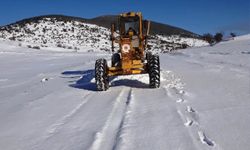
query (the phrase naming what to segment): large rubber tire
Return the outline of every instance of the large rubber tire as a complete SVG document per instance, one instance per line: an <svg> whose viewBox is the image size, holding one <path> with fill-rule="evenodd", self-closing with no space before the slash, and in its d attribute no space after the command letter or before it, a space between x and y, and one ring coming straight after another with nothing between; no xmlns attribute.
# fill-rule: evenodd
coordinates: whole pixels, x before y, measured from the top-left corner
<svg viewBox="0 0 250 150"><path fill-rule="evenodd" d="M107 61L104 59L98 59L97 61L96 59L95 68L95 75L96 87L98 91L106 91L109 87L109 82L108 75L107 71L108 71Z"/></svg>
<svg viewBox="0 0 250 150"><path fill-rule="evenodd" d="M151 55L152 57L152 53L151 52L147 52L146 55L146 59L148 62Z"/></svg>
<svg viewBox="0 0 250 150"><path fill-rule="evenodd" d="M121 59L119 53L114 53L112 56L112 61L111 59L112 65L112 67L116 67L120 65L120 63Z"/></svg>
<svg viewBox="0 0 250 150"><path fill-rule="evenodd" d="M159 88L160 86L160 63L159 56L157 55L153 55L151 54L147 56L149 77L149 84L150 88Z"/></svg>

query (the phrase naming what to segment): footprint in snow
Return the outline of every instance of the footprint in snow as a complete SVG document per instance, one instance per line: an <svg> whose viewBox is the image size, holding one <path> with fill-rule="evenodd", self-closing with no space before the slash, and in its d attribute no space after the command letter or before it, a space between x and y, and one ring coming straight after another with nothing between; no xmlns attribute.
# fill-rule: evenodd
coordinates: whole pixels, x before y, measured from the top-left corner
<svg viewBox="0 0 250 150"><path fill-rule="evenodd" d="M49 78L43 78L41 81L41 82L45 82L49 80Z"/></svg>
<svg viewBox="0 0 250 150"><path fill-rule="evenodd" d="M182 98L180 98L175 102L179 103L183 103L184 101L184 99Z"/></svg>
<svg viewBox="0 0 250 150"><path fill-rule="evenodd" d="M196 112L191 106L187 106L187 107L186 111L192 113L192 112Z"/></svg>
<svg viewBox="0 0 250 150"><path fill-rule="evenodd" d="M186 123L183 124L188 127L189 126L193 126L191 125L195 122L189 118L186 118Z"/></svg>
<svg viewBox="0 0 250 150"><path fill-rule="evenodd" d="M204 132L200 131L198 131L198 135L200 139L200 140L203 144L207 144L209 146L215 146L215 142L210 139L206 136Z"/></svg>
<svg viewBox="0 0 250 150"><path fill-rule="evenodd" d="M179 93L180 94L184 95L185 93L185 91L184 90L180 90Z"/></svg>

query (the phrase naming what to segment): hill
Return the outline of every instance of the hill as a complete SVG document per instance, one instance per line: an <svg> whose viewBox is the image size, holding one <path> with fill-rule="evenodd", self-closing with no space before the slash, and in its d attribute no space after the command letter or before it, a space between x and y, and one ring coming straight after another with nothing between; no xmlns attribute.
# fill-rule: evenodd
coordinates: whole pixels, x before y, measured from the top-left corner
<svg viewBox="0 0 250 150"><path fill-rule="evenodd" d="M87 19L83 18L59 15L47 15L45 16L39 16L21 20L6 26L0 27L0 38L7 40L11 40L20 42L20 45L25 45L25 46L38 48L39 47L58 47L67 49L71 49L80 50L84 48L88 48L91 50L101 50L110 51L110 43L109 39L110 33L109 28L110 24L116 20L114 16L103 16L91 19ZM152 26L151 35L149 42L150 51L151 50L158 52L167 52L172 50L177 49L195 46L200 46L208 44L200 39L199 35L193 33L182 29L154 22L152 22Z"/></svg>

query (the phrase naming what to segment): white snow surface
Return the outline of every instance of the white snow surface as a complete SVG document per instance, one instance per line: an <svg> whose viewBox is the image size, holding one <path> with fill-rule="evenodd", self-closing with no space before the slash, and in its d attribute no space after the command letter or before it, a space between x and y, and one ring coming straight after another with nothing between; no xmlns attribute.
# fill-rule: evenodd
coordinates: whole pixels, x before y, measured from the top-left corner
<svg viewBox="0 0 250 150"><path fill-rule="evenodd" d="M249 128L250 120L250 38L248 34L248 38L239 38L235 40L218 44L212 47L192 48L160 55L161 63L161 87L157 89L148 89L148 75L121 76L110 79L110 89L104 93L95 91L94 70L95 59L102 58L110 59L110 55L98 52L87 53L65 52L59 52L47 50L34 50L20 47L10 42L0 41L0 121L0 149L5 150L108 150L241 150L248 150L250 146L250 132Z"/></svg>

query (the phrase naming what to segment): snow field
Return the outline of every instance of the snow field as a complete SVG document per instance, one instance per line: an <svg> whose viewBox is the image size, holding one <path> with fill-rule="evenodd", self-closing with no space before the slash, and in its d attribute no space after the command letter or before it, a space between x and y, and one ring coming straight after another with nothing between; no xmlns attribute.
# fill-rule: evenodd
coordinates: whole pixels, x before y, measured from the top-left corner
<svg viewBox="0 0 250 150"><path fill-rule="evenodd" d="M110 55L93 52L89 53L59 52L27 49L21 48L8 42L0 42L0 60L5 63L0 64L1 71L0 78L0 148L7 150L34 150L53 149L78 150L82 149L99 150L129 150L133 149L150 150L154 149L161 150L169 149L198 150L224 149L229 150L242 149L247 150L250 146L248 141L249 137L250 108L249 98L250 80L250 61L248 53L250 50L248 37L243 39L226 42L210 47L193 48L160 55L161 65L161 87L157 89L148 89L148 75L122 76L111 78L109 91L103 92L95 91L94 68L95 59L103 57L109 59Z"/></svg>

